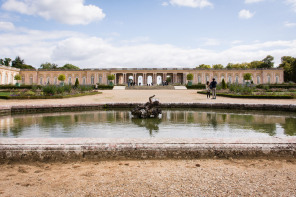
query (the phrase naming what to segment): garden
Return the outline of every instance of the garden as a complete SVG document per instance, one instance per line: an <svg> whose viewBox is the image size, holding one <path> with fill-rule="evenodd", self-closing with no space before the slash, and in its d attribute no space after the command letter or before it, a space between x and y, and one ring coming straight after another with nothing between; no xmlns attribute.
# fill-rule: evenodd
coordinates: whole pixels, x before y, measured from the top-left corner
<svg viewBox="0 0 296 197"><path fill-rule="evenodd" d="M96 85L79 85L79 81L77 80L76 79L75 85L65 85L64 83L65 77L64 75L60 75L58 79L62 82L58 85L54 85L48 84L44 86L36 85L19 85L18 83L15 85L1 85L0 88L0 99L43 99L62 98L79 97L79 96L94 95L102 93L95 90ZM17 81L22 79L20 77L16 75L15 79L17 80ZM103 89L106 88L104 85Z"/></svg>

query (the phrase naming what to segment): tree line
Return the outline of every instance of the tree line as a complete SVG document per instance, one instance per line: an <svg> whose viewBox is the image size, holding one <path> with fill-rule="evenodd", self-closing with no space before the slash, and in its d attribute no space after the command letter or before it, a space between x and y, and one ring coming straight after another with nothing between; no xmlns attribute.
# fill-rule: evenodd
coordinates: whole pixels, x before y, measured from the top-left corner
<svg viewBox="0 0 296 197"><path fill-rule="evenodd" d="M0 59L0 65L10 66L15 68L24 69L35 69L33 66L25 64L24 58L23 60L20 56L18 56L13 60L10 58L6 58ZM80 68L71 64L68 63L61 67L60 68L57 64L46 62L47 63L43 63L40 65L40 69L44 69L51 70L49 69L64 70L79 70Z"/></svg>

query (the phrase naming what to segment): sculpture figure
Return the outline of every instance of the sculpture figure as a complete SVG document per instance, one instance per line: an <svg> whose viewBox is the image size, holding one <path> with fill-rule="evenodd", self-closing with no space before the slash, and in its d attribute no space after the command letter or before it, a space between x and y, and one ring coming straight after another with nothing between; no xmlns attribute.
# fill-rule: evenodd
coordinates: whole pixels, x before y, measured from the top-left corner
<svg viewBox="0 0 296 197"><path fill-rule="evenodd" d="M159 106L160 105L159 101L155 100L156 101L151 100L156 96L154 95L150 97L149 98L149 102L143 105L139 105L133 109L132 108L131 113L134 117L141 118L151 118L158 117L158 115L162 113L162 111Z"/></svg>

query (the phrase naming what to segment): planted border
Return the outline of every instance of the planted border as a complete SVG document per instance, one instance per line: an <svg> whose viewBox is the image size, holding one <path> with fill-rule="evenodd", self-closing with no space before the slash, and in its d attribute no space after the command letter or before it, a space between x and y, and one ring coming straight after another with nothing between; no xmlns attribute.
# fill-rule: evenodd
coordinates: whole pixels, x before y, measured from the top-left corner
<svg viewBox="0 0 296 197"><path fill-rule="evenodd" d="M92 95L101 94L101 92L91 92L87 93L81 93L73 95L62 95L46 96L0 96L0 99L57 99L70 98L74 97L87 96Z"/></svg>
<svg viewBox="0 0 296 197"><path fill-rule="evenodd" d="M186 88L189 89L205 89L206 87L206 85L204 84L194 84L190 86L186 85Z"/></svg>
<svg viewBox="0 0 296 197"><path fill-rule="evenodd" d="M216 93L217 96L227 97L234 98L247 98L254 99L252 98L259 99L294 99L294 96L290 95L240 95L230 94L220 93ZM208 92L197 92L197 93L201 94L205 94Z"/></svg>
<svg viewBox="0 0 296 197"><path fill-rule="evenodd" d="M18 87L19 86L13 85L0 85L0 89L32 89L34 87L38 88L36 89L40 89L43 87L40 85L22 85Z"/></svg>

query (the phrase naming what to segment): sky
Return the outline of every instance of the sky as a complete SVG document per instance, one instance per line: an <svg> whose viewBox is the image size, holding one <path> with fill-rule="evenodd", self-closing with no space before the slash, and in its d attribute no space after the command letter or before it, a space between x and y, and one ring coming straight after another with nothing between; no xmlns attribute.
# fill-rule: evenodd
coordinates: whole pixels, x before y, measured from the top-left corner
<svg viewBox="0 0 296 197"><path fill-rule="evenodd" d="M195 67L201 64L221 64L249 62L256 60L261 60L268 55L273 55L276 67L280 64L282 56L291 56L296 57L296 0L0 0L0 58L10 57L12 59L19 55L26 63L38 69L42 63L49 62L62 66L68 62L82 68L164 68L168 67L181 68Z"/></svg>

